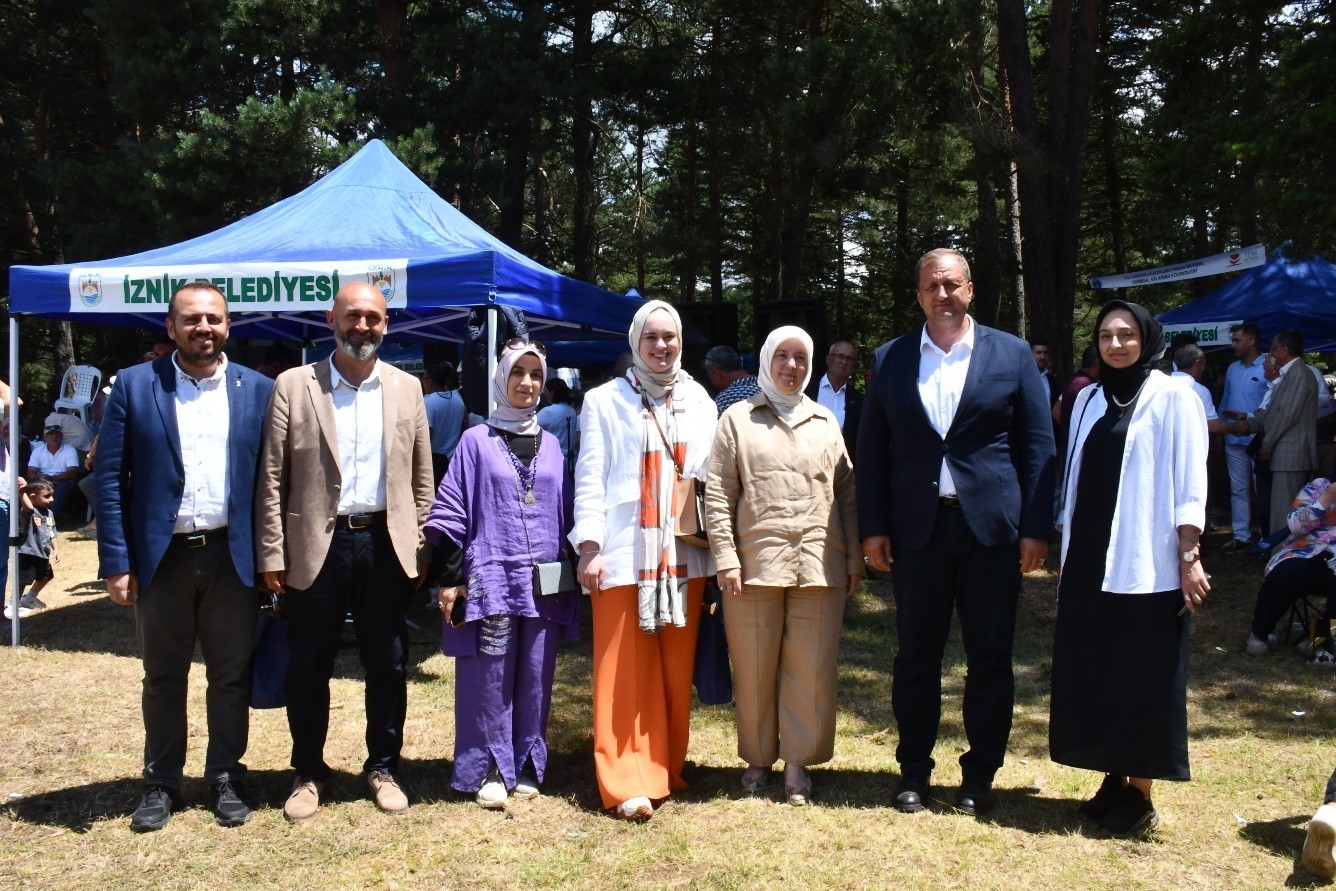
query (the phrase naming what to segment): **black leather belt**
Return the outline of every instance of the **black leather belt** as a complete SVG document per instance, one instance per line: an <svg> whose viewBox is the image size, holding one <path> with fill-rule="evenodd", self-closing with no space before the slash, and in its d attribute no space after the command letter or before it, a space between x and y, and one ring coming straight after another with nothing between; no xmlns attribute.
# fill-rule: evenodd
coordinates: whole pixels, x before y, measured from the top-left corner
<svg viewBox="0 0 1336 891"><path fill-rule="evenodd" d="M227 527L219 527L219 528L202 531L185 533L178 533L173 535L173 541L183 544L187 547L192 549L205 547L211 539L216 540L225 540L227 535Z"/></svg>
<svg viewBox="0 0 1336 891"><path fill-rule="evenodd" d="M960 508L960 498L956 495L947 495L945 496L939 496L938 501L941 506L951 508Z"/></svg>
<svg viewBox="0 0 1336 891"><path fill-rule="evenodd" d="M386 520L386 511L381 512L340 515L336 518L336 528L341 529L359 530L385 524Z"/></svg>

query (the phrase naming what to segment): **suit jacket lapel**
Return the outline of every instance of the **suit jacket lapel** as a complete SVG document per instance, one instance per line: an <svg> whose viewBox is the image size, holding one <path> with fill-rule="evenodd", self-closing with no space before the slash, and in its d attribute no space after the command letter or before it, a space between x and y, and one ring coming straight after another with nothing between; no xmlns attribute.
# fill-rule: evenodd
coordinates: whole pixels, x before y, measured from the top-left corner
<svg viewBox="0 0 1336 891"><path fill-rule="evenodd" d="M922 329L916 334L912 333L904 335L905 348L900 350L894 376L896 385L906 387L903 397L910 413L909 420L919 424L931 435L938 435L930 422L918 388L919 365L921 353L921 337Z"/></svg>
<svg viewBox="0 0 1336 891"><path fill-rule="evenodd" d="M170 355L154 361L153 393L163 427L170 445L170 451L178 473L184 473L176 408L175 395L177 383L177 368Z"/></svg>
<svg viewBox="0 0 1336 891"><path fill-rule="evenodd" d="M307 387L321 434L333 458L335 468L342 465L338 445L338 437L332 398L333 386L330 365L331 359L327 357L314 365L312 378Z"/></svg>
<svg viewBox="0 0 1336 891"><path fill-rule="evenodd" d="M948 431L948 435L954 430L967 409L970 400L977 387L979 379L990 361L993 344L991 333L971 319L971 324L975 326L975 341L960 400Z"/></svg>
<svg viewBox="0 0 1336 891"><path fill-rule="evenodd" d="M391 375L386 373L388 367L385 363L381 363L380 370L380 376L382 391L382 407L384 420L382 430L382 450L384 465L387 470L391 467L391 447L394 437L392 432L396 429L397 409L397 390L396 383Z"/></svg>

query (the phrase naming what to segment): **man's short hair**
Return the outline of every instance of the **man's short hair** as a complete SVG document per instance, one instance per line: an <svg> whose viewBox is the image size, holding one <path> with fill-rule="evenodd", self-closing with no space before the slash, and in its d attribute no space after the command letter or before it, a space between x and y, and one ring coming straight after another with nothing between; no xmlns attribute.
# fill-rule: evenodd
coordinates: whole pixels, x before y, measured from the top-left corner
<svg viewBox="0 0 1336 891"><path fill-rule="evenodd" d="M714 347L706 353L703 361L706 366L713 366L719 371L726 374L743 369L739 354L731 347L724 345Z"/></svg>
<svg viewBox="0 0 1336 891"><path fill-rule="evenodd" d="M1255 323L1249 322L1244 322L1230 327L1231 334L1238 332L1244 335L1252 337L1255 343L1261 341L1261 334L1260 329Z"/></svg>
<svg viewBox="0 0 1336 891"><path fill-rule="evenodd" d="M952 248L936 248L929 251L919 258L914 271L914 282L916 290L921 279L921 271L924 265L941 257L949 256L957 258L961 265L965 281L967 283L972 281L971 271L968 261L962 253Z"/></svg>
<svg viewBox="0 0 1336 891"><path fill-rule="evenodd" d="M1284 347L1292 358L1303 356L1305 344L1304 335L1297 329L1286 329L1277 333L1272 341Z"/></svg>
<svg viewBox="0 0 1336 891"><path fill-rule="evenodd" d="M1048 339L1044 338L1033 338L1028 341L1029 345L1032 349L1040 346L1047 347L1051 349L1051 345Z"/></svg>
<svg viewBox="0 0 1336 891"><path fill-rule="evenodd" d="M432 382L438 389L447 390L457 389L458 383L458 378L454 364L447 361L442 361L429 368L427 373Z"/></svg>
<svg viewBox="0 0 1336 891"><path fill-rule="evenodd" d="M54 492L55 488L54 484L50 481L45 479L35 479L27 482L24 491L30 493L45 491L46 492Z"/></svg>
<svg viewBox="0 0 1336 891"><path fill-rule="evenodd" d="M168 306L167 316L175 316L178 295L188 291L205 290L214 292L223 299L224 309L224 318L228 316L227 300L218 286L208 279L197 279L180 286L171 296Z"/></svg>
<svg viewBox="0 0 1336 891"><path fill-rule="evenodd" d="M1099 359L1099 353L1097 345L1093 343L1086 347L1082 354L1081 363L1081 368L1092 368L1098 365Z"/></svg>
<svg viewBox="0 0 1336 891"><path fill-rule="evenodd" d="M1186 344L1174 352L1174 364L1177 369L1185 372L1204 358L1204 352L1195 344Z"/></svg>

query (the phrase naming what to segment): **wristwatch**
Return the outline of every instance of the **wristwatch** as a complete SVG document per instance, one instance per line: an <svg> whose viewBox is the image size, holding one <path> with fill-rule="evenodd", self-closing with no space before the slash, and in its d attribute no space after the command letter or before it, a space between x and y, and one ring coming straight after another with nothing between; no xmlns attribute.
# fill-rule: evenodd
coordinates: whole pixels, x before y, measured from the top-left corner
<svg viewBox="0 0 1336 891"><path fill-rule="evenodd" d="M1181 552L1181 558L1184 563L1191 564L1197 561L1199 557L1198 551L1194 549Z"/></svg>

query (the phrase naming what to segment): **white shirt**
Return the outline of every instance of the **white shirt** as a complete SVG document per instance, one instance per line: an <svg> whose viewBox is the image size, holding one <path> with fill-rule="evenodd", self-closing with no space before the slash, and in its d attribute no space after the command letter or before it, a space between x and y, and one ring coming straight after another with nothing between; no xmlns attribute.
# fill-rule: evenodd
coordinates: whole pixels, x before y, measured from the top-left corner
<svg viewBox="0 0 1336 891"><path fill-rule="evenodd" d="M945 353L929 337L926 324L921 335L918 386L921 399L930 424L942 437L946 436L958 407L971 360L975 339L975 326L972 319L967 317L968 326L963 337ZM939 478L939 496L955 495L957 490L947 462L943 457Z"/></svg>
<svg viewBox="0 0 1336 891"><path fill-rule="evenodd" d="M380 373L381 362L377 360L370 375L360 386L355 386L341 375L331 359L330 365L335 422L338 435L338 455L342 480L337 511L341 515L386 511L387 503L383 437L384 426L383 389Z"/></svg>
<svg viewBox="0 0 1336 891"><path fill-rule="evenodd" d="M1202 401L1207 422L1217 420L1218 416L1214 404L1213 398L1208 388L1201 384L1189 373L1175 369L1171 374L1171 378L1186 384L1191 388Z"/></svg>
<svg viewBox="0 0 1336 891"><path fill-rule="evenodd" d="M1102 590L1118 594L1138 594L1168 591L1180 587L1178 526L1204 528L1207 481L1206 461L1208 439L1202 403L1187 389L1158 373L1150 374L1128 424L1116 504L1111 521L1110 545L1105 556ZM1092 385L1082 390L1073 406L1073 447L1065 482L1063 511L1062 554L1066 557L1085 440L1094 424L1105 415L1107 405L1103 389Z"/></svg>
<svg viewBox="0 0 1336 891"><path fill-rule="evenodd" d="M843 429L845 421L845 396L849 382L848 380L837 391L831 383L828 374L821 377L818 387L817 400L820 404L830 410L835 416L841 429Z"/></svg>
<svg viewBox="0 0 1336 891"><path fill-rule="evenodd" d="M197 381L183 371L173 353L173 365L177 379L175 400L177 429L180 441L184 483L183 492L174 527L176 533L189 533L221 528L227 525L229 409L226 382L227 360L223 355L214 374Z"/></svg>
<svg viewBox="0 0 1336 891"><path fill-rule="evenodd" d="M45 441L40 441L33 447L29 461L29 466L35 469L43 477L49 477L79 466L79 460L76 452L70 445L62 443L54 454L50 451Z"/></svg>

